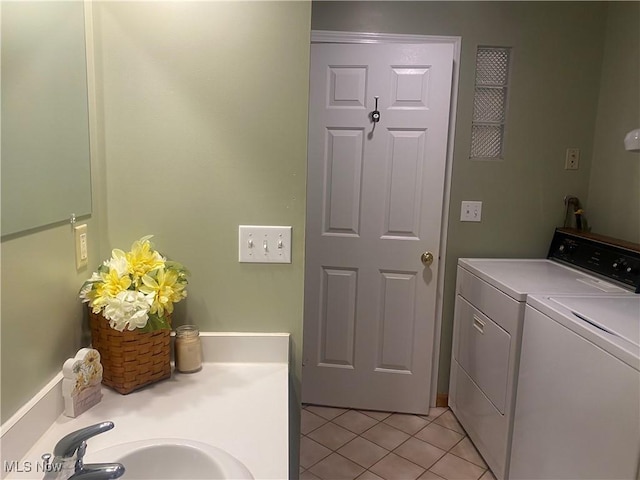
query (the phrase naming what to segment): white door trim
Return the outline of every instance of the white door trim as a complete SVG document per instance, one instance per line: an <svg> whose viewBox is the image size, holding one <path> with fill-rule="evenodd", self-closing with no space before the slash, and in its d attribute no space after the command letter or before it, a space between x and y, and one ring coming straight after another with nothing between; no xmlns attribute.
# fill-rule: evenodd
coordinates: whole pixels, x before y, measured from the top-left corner
<svg viewBox="0 0 640 480"><path fill-rule="evenodd" d="M430 404L433 408L436 404L439 367L440 346L442 326L444 281L446 266L447 230L448 226L453 158L457 104L461 45L462 38L458 36L440 36L351 32L312 30L311 35L311 43L436 43L446 43L454 45L454 57L448 140L445 171L445 178L440 245L440 267L438 273L436 299L436 310L431 381Z"/></svg>

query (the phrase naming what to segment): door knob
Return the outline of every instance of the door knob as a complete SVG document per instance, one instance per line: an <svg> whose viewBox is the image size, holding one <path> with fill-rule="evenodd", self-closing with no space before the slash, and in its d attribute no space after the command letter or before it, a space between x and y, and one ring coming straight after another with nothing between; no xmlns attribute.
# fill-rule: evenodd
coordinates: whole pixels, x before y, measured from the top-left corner
<svg viewBox="0 0 640 480"><path fill-rule="evenodd" d="M421 262L422 262L424 266L429 266L433 263L434 257L432 253L427 251L428 252L424 252L421 256Z"/></svg>

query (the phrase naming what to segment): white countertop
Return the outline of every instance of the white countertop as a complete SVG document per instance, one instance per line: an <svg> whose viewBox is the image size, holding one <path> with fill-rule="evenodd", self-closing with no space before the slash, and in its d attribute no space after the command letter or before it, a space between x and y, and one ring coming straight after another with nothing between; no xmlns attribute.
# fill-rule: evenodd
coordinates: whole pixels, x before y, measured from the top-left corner
<svg viewBox="0 0 640 480"><path fill-rule="evenodd" d="M35 466L43 453L52 452L54 446L61 437L82 427L109 420L115 423L115 429L89 439L85 461L90 464L96 451L117 444L137 440L167 437L189 439L207 443L226 451L246 465L256 479L288 479L288 335L270 334L203 334L204 365L201 371L191 374L173 373L171 378L127 395L121 395L104 386L102 402L74 419L59 415L50 427L28 451L21 461L31 461L34 467L32 472L11 473L7 479L42 478L42 473L35 473ZM2 461L18 460L3 456ZM274 349L266 345L273 342ZM3 431L3 448L5 436Z"/></svg>

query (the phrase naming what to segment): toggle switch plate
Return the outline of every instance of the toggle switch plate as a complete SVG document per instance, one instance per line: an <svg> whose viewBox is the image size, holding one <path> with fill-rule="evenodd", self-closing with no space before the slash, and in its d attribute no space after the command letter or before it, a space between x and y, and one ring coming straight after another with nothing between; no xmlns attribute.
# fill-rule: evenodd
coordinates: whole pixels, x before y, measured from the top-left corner
<svg viewBox="0 0 640 480"><path fill-rule="evenodd" d="M481 222L482 205L482 201L462 201L461 206L461 211L460 222Z"/></svg>
<svg viewBox="0 0 640 480"><path fill-rule="evenodd" d="M291 263L291 226L259 226L239 225L239 262L244 263Z"/></svg>

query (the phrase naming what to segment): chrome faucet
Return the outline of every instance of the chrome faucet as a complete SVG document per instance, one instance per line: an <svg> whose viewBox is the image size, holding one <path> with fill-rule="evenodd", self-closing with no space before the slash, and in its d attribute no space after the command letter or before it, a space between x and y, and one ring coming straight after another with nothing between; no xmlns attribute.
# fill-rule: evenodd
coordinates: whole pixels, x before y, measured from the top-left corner
<svg viewBox="0 0 640 480"><path fill-rule="evenodd" d="M124 474L125 470L124 466L119 463L101 463L99 464L91 464L85 465L83 469L69 477L69 480L105 480L116 479L120 477Z"/></svg>
<svg viewBox="0 0 640 480"><path fill-rule="evenodd" d="M44 480L106 480L119 478L125 473L124 465L117 463L84 464L83 458L86 452L87 445L86 441L90 438L114 428L114 423L109 421L86 427L71 433L60 439L54 448L53 457Z"/></svg>

